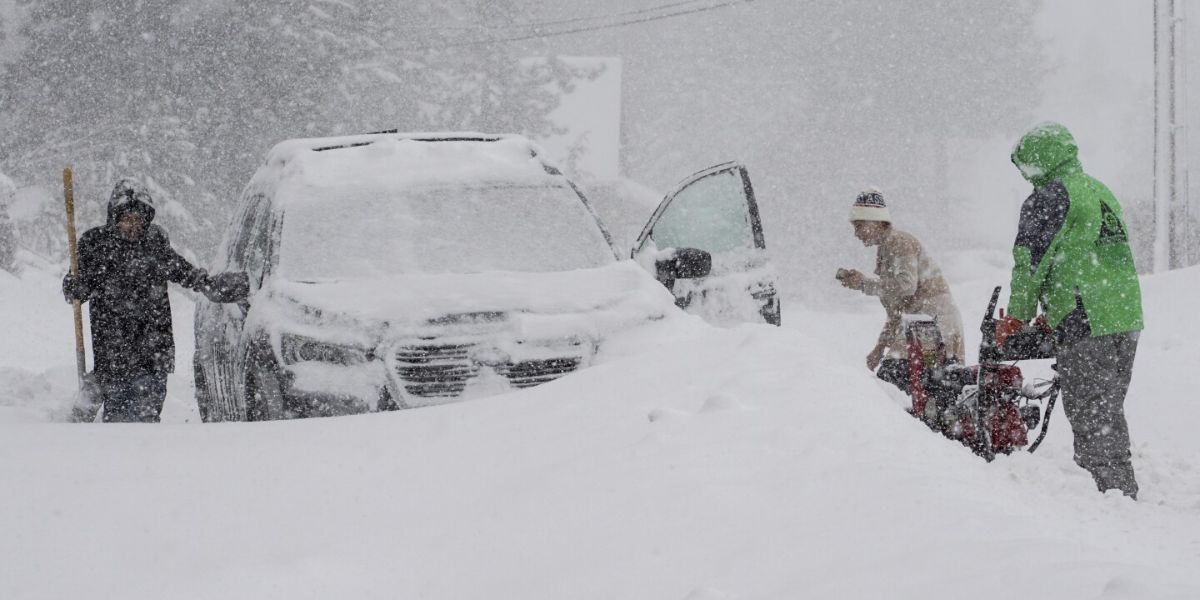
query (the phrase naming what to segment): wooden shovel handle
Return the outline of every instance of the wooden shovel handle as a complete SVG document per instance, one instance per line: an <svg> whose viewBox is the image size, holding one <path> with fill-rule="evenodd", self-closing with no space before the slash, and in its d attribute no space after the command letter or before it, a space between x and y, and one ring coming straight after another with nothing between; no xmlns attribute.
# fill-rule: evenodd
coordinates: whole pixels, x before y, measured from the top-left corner
<svg viewBox="0 0 1200 600"><path fill-rule="evenodd" d="M70 273L77 277L79 273L77 255L74 197L72 172L69 167L63 170L63 187L66 206L68 245L68 253ZM77 372L80 386L82 387L86 370L86 358L83 335L82 312L81 301L76 299L72 301L74 316L77 367Z"/></svg>

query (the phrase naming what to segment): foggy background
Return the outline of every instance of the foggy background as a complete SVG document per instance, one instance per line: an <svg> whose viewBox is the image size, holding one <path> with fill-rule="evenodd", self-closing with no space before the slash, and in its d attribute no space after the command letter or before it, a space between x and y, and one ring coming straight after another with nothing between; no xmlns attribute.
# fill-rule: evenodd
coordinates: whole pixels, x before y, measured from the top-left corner
<svg viewBox="0 0 1200 600"><path fill-rule="evenodd" d="M782 274L783 294L818 304L840 298L830 277L837 266L872 267L873 253L853 239L846 212L858 191L872 184L882 188L897 226L920 236L953 280L961 256L971 251L1003 266L1015 232L1019 204L1030 191L1007 156L1022 132L1040 121L1058 120L1075 132L1085 169L1111 187L1124 206L1141 271L1153 266L1153 2L1113 0L1025 1L947 0L907 3L849 0L839 3L793 0L663 0L319 1L253 3L195 0L0 0L0 174L0 200L17 244L58 261L64 254L61 169L75 167L81 229L101 223L109 188L123 174L146 179L160 205L159 215L176 244L207 264L242 188L269 148L280 140L389 129L515 132L546 141L573 125L550 119L564 93L579 107L618 116L607 130L586 135L573 151L617 143L619 174L661 193L692 172L729 159L745 162L756 185L768 245ZM590 96L588 81L619 80L619 93ZM1190 83L1200 81L1191 46L1183 58ZM1187 36L1200 34L1200 15L1188 15ZM585 188L600 174L575 168ZM1196 164L1192 142L1183 165Z"/></svg>

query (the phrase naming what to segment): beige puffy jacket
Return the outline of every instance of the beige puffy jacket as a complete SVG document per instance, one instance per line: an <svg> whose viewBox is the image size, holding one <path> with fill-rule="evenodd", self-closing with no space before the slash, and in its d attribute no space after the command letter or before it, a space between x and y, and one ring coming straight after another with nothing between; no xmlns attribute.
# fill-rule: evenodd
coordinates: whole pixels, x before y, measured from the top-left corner
<svg viewBox="0 0 1200 600"><path fill-rule="evenodd" d="M862 290L865 294L878 297L887 314L887 320L879 336L879 343L888 348L887 357L903 359L907 354L902 323L903 315L920 314L932 316L937 323L948 355L957 358L960 362L965 360L962 319L947 284L938 266L914 236L890 227L878 248L875 273L879 279L864 279Z"/></svg>

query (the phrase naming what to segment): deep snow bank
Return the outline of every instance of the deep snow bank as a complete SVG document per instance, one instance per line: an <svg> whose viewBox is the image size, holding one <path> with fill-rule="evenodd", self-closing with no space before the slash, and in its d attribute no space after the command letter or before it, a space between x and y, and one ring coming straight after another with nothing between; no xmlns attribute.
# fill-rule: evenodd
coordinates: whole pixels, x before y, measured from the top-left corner
<svg viewBox="0 0 1200 600"><path fill-rule="evenodd" d="M0 424L0 597L249 598L800 598L804 597L971 598L1200 598L1200 494L1197 441L1172 429L1176 420L1195 416L1185 377L1168 367L1181 347L1195 356L1197 324L1167 297L1200 291L1200 270L1146 280L1149 321L1129 401L1144 501L1096 493L1087 474L1071 464L1069 433L1060 413L1043 450L985 463L903 414L895 397L860 366L882 313L811 313L785 304L785 329L753 325L721 331L684 318L635 331L608 345L598 365L539 388L467 403L387 414L293 422L205 425L126 425ZM965 300L991 284L983 278L955 289L970 328L974 304Z"/></svg>

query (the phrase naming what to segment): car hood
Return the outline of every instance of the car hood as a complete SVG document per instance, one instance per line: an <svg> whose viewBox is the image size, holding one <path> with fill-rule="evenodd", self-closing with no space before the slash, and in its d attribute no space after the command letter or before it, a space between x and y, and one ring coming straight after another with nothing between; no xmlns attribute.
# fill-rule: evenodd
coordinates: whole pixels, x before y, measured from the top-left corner
<svg viewBox="0 0 1200 600"><path fill-rule="evenodd" d="M404 324L425 325L466 315L577 315L596 313L621 321L660 317L674 306L669 292L633 261L624 260L599 268L546 273L494 272L467 274L407 274L368 279L308 282L273 281L269 295L278 301L302 307L307 314L359 321L380 322L395 326Z"/></svg>

